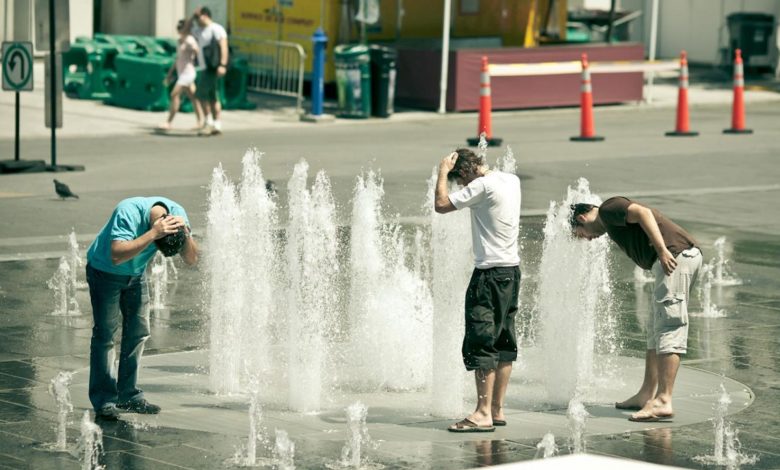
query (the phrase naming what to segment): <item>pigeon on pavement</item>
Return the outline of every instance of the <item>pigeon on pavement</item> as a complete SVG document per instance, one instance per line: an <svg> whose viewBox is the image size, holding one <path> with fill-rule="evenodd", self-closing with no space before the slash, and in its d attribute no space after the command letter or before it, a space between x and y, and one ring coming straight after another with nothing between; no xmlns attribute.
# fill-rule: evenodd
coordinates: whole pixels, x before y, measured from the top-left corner
<svg viewBox="0 0 780 470"><path fill-rule="evenodd" d="M74 194L66 184L61 182L56 179L53 180L55 186L55 190L58 196L62 198L63 200L70 197L77 199L79 198L78 195Z"/></svg>

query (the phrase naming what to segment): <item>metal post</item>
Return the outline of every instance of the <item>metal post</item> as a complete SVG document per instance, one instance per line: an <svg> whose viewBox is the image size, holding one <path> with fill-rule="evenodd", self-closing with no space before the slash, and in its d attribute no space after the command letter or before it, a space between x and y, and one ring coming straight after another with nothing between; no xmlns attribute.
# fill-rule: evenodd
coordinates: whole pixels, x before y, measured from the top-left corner
<svg viewBox="0 0 780 470"><path fill-rule="evenodd" d="M652 4L651 11L651 23L650 40L648 58L649 61L654 61L656 57L657 28L658 24L658 0L651 0ZM650 71L649 74L647 89L647 94L645 99L647 103L651 103L653 99L653 88L654 72Z"/></svg>
<svg viewBox="0 0 780 470"><path fill-rule="evenodd" d="M312 105L312 115L316 117L322 115L323 109L324 83L325 51L326 52L327 37L322 27L318 27L312 38L313 44L312 83L311 95Z"/></svg>
<svg viewBox="0 0 780 470"><path fill-rule="evenodd" d="M449 50L450 28L451 4L451 0L445 0L444 5L442 45L441 67L440 94L438 113L442 114L446 113L446 100L448 76L448 62Z"/></svg>
<svg viewBox="0 0 780 470"><path fill-rule="evenodd" d="M56 172L56 129L57 103L56 99L57 87L56 50L56 46L55 41L56 37L55 26L55 0L49 0L49 29L50 77L50 91L51 129L51 166Z"/></svg>
<svg viewBox="0 0 780 470"><path fill-rule="evenodd" d="M15 93L15 161L19 162L20 158L20 94L17 90Z"/></svg>

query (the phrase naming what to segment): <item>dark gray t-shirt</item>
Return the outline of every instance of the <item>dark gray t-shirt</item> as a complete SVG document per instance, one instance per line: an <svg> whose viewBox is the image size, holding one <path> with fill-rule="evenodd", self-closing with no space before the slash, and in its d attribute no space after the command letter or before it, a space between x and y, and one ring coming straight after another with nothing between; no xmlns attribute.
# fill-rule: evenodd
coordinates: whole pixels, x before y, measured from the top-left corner
<svg viewBox="0 0 780 470"><path fill-rule="evenodd" d="M647 206L624 197L615 197L605 200L598 210L598 216L606 226L608 235L639 267L650 270L657 258L657 254L647 235L638 223L628 223L626 219L628 206L632 203L637 203L647 208ZM658 211L651 208L653 214L666 247L675 257L683 251L698 245L695 239L681 227L673 222Z"/></svg>

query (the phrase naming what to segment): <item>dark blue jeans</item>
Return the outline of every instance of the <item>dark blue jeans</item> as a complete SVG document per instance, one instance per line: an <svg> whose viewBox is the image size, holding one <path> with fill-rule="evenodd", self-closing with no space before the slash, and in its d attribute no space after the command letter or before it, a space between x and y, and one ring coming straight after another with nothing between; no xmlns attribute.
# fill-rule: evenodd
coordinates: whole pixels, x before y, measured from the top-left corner
<svg viewBox="0 0 780 470"><path fill-rule="evenodd" d="M142 398L144 393L137 386L138 373L145 342L150 335L149 318L149 297L147 285L143 275L139 276L116 275L95 269L88 264L86 270L90 293L94 323L91 340L90 359L89 397L94 409L98 410L108 404L124 403ZM109 355L114 345L114 336L120 325L120 318L122 327L121 346L117 379L111 376Z"/></svg>

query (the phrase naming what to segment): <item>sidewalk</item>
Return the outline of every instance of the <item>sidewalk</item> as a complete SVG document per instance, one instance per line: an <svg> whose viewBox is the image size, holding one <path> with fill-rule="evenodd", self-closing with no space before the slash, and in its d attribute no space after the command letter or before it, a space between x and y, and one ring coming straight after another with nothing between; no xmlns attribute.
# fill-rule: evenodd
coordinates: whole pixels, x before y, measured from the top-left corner
<svg viewBox="0 0 780 470"><path fill-rule="evenodd" d="M152 112L127 109L106 105L100 101L78 100L63 96L63 128L57 130L57 136L62 137L124 135L139 135L153 133L155 127L166 119L167 112ZM230 110L223 113L222 121L226 132L243 130L300 127L311 127L315 124L301 122L295 112L295 103L293 99L261 94L251 94L249 98L259 106L254 110ZM22 139L49 137L51 131L44 126L44 83L43 62L37 61L34 67L34 91L21 94L21 123L20 134ZM692 75L689 93L690 106L725 104L732 103L731 83L713 81L712 73L700 80ZM677 93L676 79L657 79L652 88L646 87L645 98L651 98L650 102L625 104L620 107L676 107ZM374 118L366 120L339 119L316 126L350 125L398 121L415 121L435 119L446 117L431 111L397 109L394 115L387 119ZM14 138L14 92L1 92L0 97L0 140ZM752 86L749 79L745 95L746 103L780 101L780 92L769 91L770 87L780 91L780 86ZM195 125L194 115L190 113L179 113L174 122L175 129L187 130ZM334 113L336 106L335 101L326 102L326 113ZM540 110L495 111L504 114L535 112ZM310 102L305 102L304 110L310 109ZM470 113L457 113L460 117Z"/></svg>

